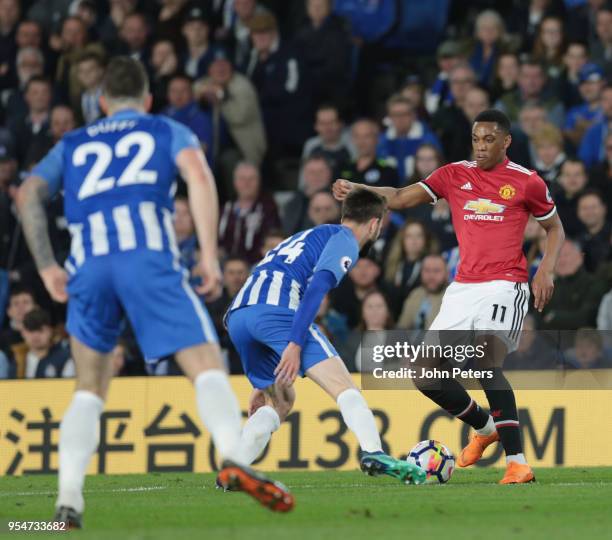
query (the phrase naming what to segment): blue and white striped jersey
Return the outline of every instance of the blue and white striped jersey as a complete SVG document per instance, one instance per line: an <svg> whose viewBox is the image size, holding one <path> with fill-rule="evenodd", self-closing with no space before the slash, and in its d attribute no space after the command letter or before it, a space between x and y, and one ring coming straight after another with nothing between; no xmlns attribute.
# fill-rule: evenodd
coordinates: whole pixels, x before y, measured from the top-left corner
<svg viewBox="0 0 612 540"><path fill-rule="evenodd" d="M166 117L150 115L133 110L123 110L111 116L66 134L33 170L31 174L41 177L49 183L51 195L63 189L65 214L71 235L71 254L65 266L72 274L89 257L106 255L138 249L177 252L172 220L175 179L177 174L176 157L181 150L188 147L199 148L198 140L189 129Z"/></svg>
<svg viewBox="0 0 612 540"><path fill-rule="evenodd" d="M282 242L275 248L269 251L255 268L231 304L229 311L255 304L267 304L297 310L304 292L314 273L320 270L327 270L335 276L337 285L356 262L359 255L359 246L355 237L350 229L342 225L321 225L310 229L299 232Z"/></svg>

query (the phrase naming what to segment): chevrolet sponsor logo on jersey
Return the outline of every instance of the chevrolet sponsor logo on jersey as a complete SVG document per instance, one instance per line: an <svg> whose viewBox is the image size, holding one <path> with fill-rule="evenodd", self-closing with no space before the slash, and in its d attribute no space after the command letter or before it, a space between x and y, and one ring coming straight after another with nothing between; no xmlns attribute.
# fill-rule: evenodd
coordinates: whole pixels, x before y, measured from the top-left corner
<svg viewBox="0 0 612 540"><path fill-rule="evenodd" d="M474 213L472 214L464 214L464 220L487 221L492 221L499 222L503 221L504 217L496 214L502 214L506 207L503 205L493 202L489 199L484 199L480 198L477 200L468 201L463 208Z"/></svg>

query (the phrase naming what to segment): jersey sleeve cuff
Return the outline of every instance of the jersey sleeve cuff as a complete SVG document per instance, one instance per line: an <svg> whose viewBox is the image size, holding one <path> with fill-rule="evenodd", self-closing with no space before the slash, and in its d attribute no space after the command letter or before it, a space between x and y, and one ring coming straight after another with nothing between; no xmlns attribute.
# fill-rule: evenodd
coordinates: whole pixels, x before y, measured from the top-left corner
<svg viewBox="0 0 612 540"><path fill-rule="evenodd" d="M437 203L439 197L438 196L431 187L427 185L424 181L421 181L417 183L429 194L432 199L432 203L430 204L433 204Z"/></svg>
<svg viewBox="0 0 612 540"><path fill-rule="evenodd" d="M548 219L553 216L556 212L556 206L553 206L552 210L551 210L547 213L545 215L539 216L535 216L534 214L534 218L538 221L542 221Z"/></svg>

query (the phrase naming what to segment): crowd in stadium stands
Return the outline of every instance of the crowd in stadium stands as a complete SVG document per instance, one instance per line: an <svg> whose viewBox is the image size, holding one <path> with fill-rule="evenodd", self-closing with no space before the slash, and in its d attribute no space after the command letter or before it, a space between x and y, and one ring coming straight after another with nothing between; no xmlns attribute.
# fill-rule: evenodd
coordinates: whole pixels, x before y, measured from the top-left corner
<svg viewBox="0 0 612 540"><path fill-rule="evenodd" d="M374 186L403 186L418 182L444 163L472 159L470 125L479 112L492 106L504 111L513 123L510 159L539 173L548 184L568 235L557 265L554 297L542 313L529 313L524 328L545 331L580 329L561 363L566 367L612 367L609 339L592 329L612 331L612 2L601 0L273 0L0 0L0 305L3 318L0 340L0 378L71 377L75 371L63 326L65 307L51 302L37 274L15 214L14 196L21 181L63 134L103 116L98 100L107 61L117 54L142 60L149 74L154 111L189 126L198 137L215 174L220 200L219 244L224 280L223 296L206 304L216 324L231 373L242 371L222 323L223 313L263 253L297 230L340 220L340 207L331 195L331 183L339 177ZM439 309L443 292L456 271L459 254L447 203L441 202L387 215L382 234L368 256L361 258L342 284L325 298L317 318L352 370L360 368L359 340L363 330L427 329ZM116 375L178 374L173 358L162 358L154 367L145 367L128 325L112 356ZM197 285L199 251L183 183L178 183L175 226L183 262ZM537 368L551 346L543 333L526 333L507 363L512 368ZM49 228L56 256L62 262L70 248L60 195L48 205ZM531 219L523 245L532 277L542 255L544 231Z"/></svg>

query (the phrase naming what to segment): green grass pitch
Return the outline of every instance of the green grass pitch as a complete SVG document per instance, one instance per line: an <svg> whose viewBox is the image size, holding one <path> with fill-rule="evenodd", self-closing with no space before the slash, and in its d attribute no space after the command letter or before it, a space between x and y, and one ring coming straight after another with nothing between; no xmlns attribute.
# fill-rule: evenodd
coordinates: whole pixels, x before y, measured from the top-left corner
<svg viewBox="0 0 612 540"><path fill-rule="evenodd" d="M387 477L370 478L358 472L286 472L273 475L290 487L296 497L296 507L291 514L275 514L265 509L243 494L221 492L215 489L213 474L160 474L87 477L86 485L86 510L83 531L70 533L71 537L87 539L171 539L202 538L243 539L258 538L291 540L312 539L354 540L359 539L393 538L498 540L508 538L595 539L612 537L612 468L560 468L536 470L537 484L506 486L495 485L503 471L499 469L458 470L448 485L407 486ZM7 520L49 520L52 516L56 480L54 476L31 476L27 477L0 477L0 537L17 538L25 533L6 533ZM37 537L50 537L52 533L37 533Z"/></svg>

